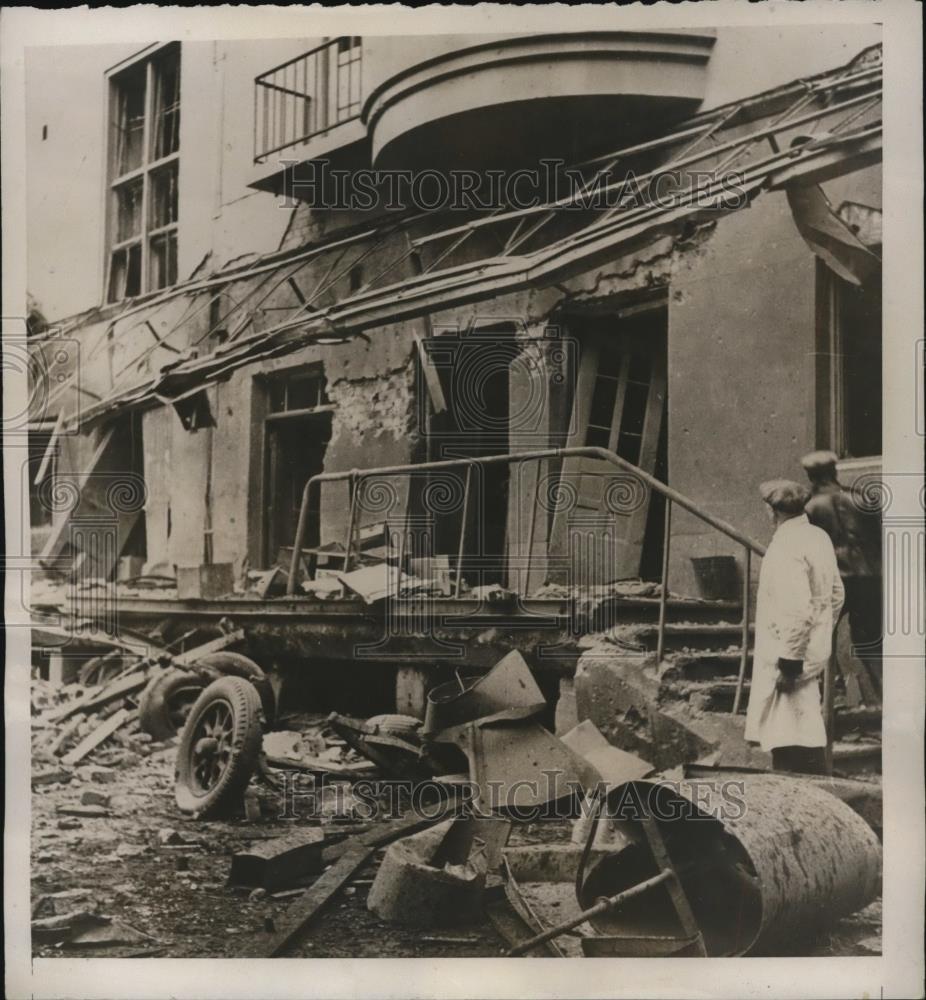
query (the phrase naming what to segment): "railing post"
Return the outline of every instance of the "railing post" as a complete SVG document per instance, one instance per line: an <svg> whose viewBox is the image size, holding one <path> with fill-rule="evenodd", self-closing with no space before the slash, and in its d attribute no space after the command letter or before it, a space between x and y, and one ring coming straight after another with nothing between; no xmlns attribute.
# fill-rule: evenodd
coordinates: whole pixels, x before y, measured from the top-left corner
<svg viewBox="0 0 926 1000"><path fill-rule="evenodd" d="M524 583L525 596L528 596L530 587L530 577L532 565L532 557L534 544L538 502L539 498L539 489L541 478L541 471L542 459L536 459L537 473L533 495L531 517L529 527L527 550L527 558L526 573Z"/></svg>
<svg viewBox="0 0 926 1000"><path fill-rule="evenodd" d="M350 509L344 560L344 573L350 572L350 564L352 552L355 529L357 502L360 479L356 470L352 470L349 477L350 503Z"/></svg>
<svg viewBox="0 0 926 1000"><path fill-rule="evenodd" d="M657 642L656 662L658 667L663 658L665 645L665 633L668 592L668 584L670 549L671 531L671 514L672 502L670 498L666 496L665 501L664 530L663 549Z"/></svg>
<svg viewBox="0 0 926 1000"><path fill-rule="evenodd" d="M307 525L309 505L309 493L315 479L309 479L304 488L297 524L290 565L290 571L286 590L287 596L294 596L296 589L296 584ZM314 578L315 564L314 555L309 574L310 579ZM319 492L322 484L318 483Z"/></svg>
<svg viewBox="0 0 926 1000"><path fill-rule="evenodd" d="M468 516L471 479L473 464L469 463L466 468L462 514L458 551L454 597L459 598L462 582L462 564L466 529Z"/></svg>
<svg viewBox="0 0 926 1000"><path fill-rule="evenodd" d="M740 706L748 657L749 643L750 584L751 566L751 550L744 545L744 562L742 600L743 617L742 622L742 645L739 669L732 712L733 715L738 714Z"/></svg>

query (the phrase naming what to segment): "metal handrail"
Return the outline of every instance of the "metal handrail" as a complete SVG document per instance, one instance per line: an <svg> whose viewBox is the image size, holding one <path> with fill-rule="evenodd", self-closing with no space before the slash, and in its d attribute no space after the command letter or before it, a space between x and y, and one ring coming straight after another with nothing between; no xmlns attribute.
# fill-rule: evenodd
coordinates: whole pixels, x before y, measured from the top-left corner
<svg viewBox="0 0 926 1000"><path fill-rule="evenodd" d="M738 713L748 657L750 597L750 571L752 554L765 555L765 547L650 474L608 449L586 446L462 458L316 474L307 481L303 490L287 585L287 595L294 595L303 552L312 492L321 489L322 483L348 480L351 485L349 522L343 556L345 572L351 568L357 513L357 494L360 483L370 477L396 476L430 471L466 468L466 473L455 594L459 597L461 577L459 560L462 556L473 467L500 464L517 465L554 459L589 458L601 460L635 476L666 499L657 647L657 658L660 662L664 652L671 536L671 508L674 503L744 548L744 565L742 599L742 652L733 711ZM527 577L529 582L538 491L536 486L529 543ZM316 559L313 553L313 572Z"/></svg>
<svg viewBox="0 0 926 1000"><path fill-rule="evenodd" d="M766 552L765 547L723 520L709 513L692 500L610 450L600 447L582 446L444 460L315 474L304 486L291 563L288 593L294 593L296 575L304 543L309 505L310 490L325 483L352 479L356 482L375 476L390 476L479 465L504 464L512 465L535 461L576 457L599 459L634 475L668 499L739 544L761 556ZM352 537L354 528L351 523L350 532ZM346 551L347 560L351 553Z"/></svg>

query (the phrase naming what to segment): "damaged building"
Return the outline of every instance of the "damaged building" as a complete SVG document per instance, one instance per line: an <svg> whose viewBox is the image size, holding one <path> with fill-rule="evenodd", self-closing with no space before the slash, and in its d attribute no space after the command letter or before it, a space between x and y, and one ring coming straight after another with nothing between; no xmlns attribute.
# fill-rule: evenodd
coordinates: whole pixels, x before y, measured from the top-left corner
<svg viewBox="0 0 926 1000"><path fill-rule="evenodd" d="M538 686L546 735L591 722L609 746L663 769L699 761L766 768L769 758L743 741L757 574L770 532L757 484L779 476L804 480L800 457L817 448L836 452L840 481L864 494L879 482L881 445L881 53L876 30L835 31L809 46L766 40L760 67L748 29L162 43L122 55L38 53L32 64L30 159L30 291L37 305L30 350L47 391L35 394L29 469L34 555L49 581L33 604L94 622L119 648L106 669L104 638L56 646L51 625L37 642L42 667L88 683L124 676L129 656L212 643L243 650L266 674L265 717L286 705L425 718L441 685L484 674L516 650ZM837 708L828 728L837 772L880 770L879 676L841 638ZM55 81L104 155L88 159L52 90L37 83L55 59ZM747 938L717 948L742 954Z"/></svg>

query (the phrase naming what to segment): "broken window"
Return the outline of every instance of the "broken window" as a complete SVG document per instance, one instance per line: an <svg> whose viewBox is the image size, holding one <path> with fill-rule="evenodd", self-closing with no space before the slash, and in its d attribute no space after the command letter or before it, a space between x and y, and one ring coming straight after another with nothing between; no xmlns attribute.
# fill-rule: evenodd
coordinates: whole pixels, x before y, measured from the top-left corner
<svg viewBox="0 0 926 1000"><path fill-rule="evenodd" d="M820 263L819 286L820 292L821 334L825 341L818 353L821 363L818 373L818 442L821 447L832 448L840 458L861 458L879 456L882 451L882 353L881 274L880 269L862 284L856 285L839 277Z"/></svg>
<svg viewBox="0 0 926 1000"><path fill-rule="evenodd" d="M325 405L329 402L326 390L326 382L323 372L319 369L314 369L308 372L293 375L271 381L269 389L270 412L279 413L311 409Z"/></svg>
<svg viewBox="0 0 926 1000"><path fill-rule="evenodd" d="M172 43L113 77L110 176L110 211L107 301L116 301L173 285L177 280L177 252L180 98L180 45Z"/></svg>

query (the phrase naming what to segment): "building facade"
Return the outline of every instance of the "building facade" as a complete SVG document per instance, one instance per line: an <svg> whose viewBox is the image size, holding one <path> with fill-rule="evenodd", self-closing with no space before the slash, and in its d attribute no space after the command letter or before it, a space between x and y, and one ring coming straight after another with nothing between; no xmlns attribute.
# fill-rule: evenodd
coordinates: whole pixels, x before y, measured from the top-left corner
<svg viewBox="0 0 926 1000"><path fill-rule="evenodd" d="M125 52L36 53L28 66L29 290L46 325L33 338L44 365L61 341L73 345L63 378L34 415L33 490L38 543L47 564L107 578L130 556L139 571L172 575L177 566L231 562L237 572L288 564L306 481L317 474L574 447L606 448L757 541L770 535L756 484L771 477L801 478L800 456L817 447L836 449L845 481L879 472L880 455L880 166L877 31L858 27L822 33L793 29L759 45L753 29L281 40L259 43L168 43ZM448 473L449 507L428 500L443 474L393 476L386 506L358 499L349 478L325 484L309 511L308 547L337 546L348 530L386 519L431 514L429 549L476 579L532 594L576 567L569 539L576 516L609 536L607 548L586 552L583 579L659 578L666 537L662 500L641 482L621 478L592 454L480 465L474 505L464 503L464 471ZM694 558L729 554L743 572L742 550L696 517L677 509L670 524L672 589L695 593ZM144 498L116 512L114 541L94 546L72 529L111 508L112 486L128 475ZM583 201L605 165L630 200L616 208ZM71 487L67 504L47 500L62 483ZM393 188L362 186L377 171Z"/></svg>

